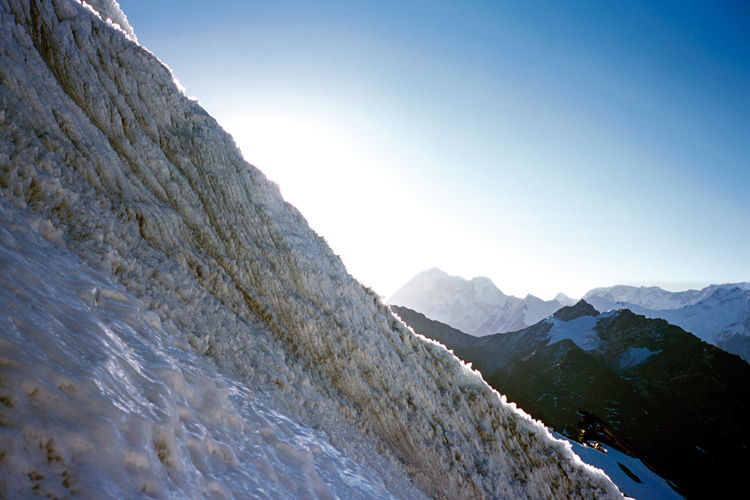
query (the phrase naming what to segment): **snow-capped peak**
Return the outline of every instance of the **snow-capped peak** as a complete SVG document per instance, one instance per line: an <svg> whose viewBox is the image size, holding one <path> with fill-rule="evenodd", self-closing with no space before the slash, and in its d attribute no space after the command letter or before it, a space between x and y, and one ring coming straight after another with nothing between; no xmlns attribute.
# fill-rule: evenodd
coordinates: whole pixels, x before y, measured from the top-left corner
<svg viewBox="0 0 750 500"><path fill-rule="evenodd" d="M409 308L419 312L434 320L442 322L471 335L481 336L517 330L527 327L547 317L563 306L557 300L545 301L529 294L523 299L506 295L487 277L477 277L467 280L459 276L451 276L435 267L419 274L399 289L388 299L388 303Z"/></svg>

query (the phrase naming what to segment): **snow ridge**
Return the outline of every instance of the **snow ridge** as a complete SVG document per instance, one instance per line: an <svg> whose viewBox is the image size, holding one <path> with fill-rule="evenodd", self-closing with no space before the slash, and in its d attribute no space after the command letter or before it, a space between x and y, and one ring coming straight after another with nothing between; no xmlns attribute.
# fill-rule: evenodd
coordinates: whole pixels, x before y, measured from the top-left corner
<svg viewBox="0 0 750 500"><path fill-rule="evenodd" d="M375 294L350 277L339 259L259 170L245 162L233 141L205 111L178 90L168 69L128 37L75 0L1 0L0 5L0 145L0 198L9 213L51 243L125 288L108 292L79 291L86 297L102 295L118 311L113 320L151 336L164 329L184 350L209 357L221 373L269 399L302 428L320 428L341 453L379 475L392 494L413 497L399 478L408 476L428 495L438 498L621 498L604 474L582 464L570 449L488 387L479 377L439 345L422 340L397 320ZM236 462L229 452L223 466L206 472L200 453L182 453L179 461L164 451L190 448L191 438L180 430L193 413L224 411L224 401L204 409L174 410L168 433L154 435L114 454L112 467L123 472L110 476L111 468L100 471L95 481L141 484L143 474L161 477L147 493L196 498L245 496L237 483ZM36 411L34 420L0 429L14 444L2 460L26 474L19 483L6 464L0 471L3 484L14 484L11 496L25 496L73 481L51 474L30 474L21 450L44 447L56 439L56 430L79 426L78 414L55 414L34 403L35 391L10 391L30 374L1 363L5 412ZM61 439L48 462L69 457L76 466L66 473L81 478L106 451L75 449L76 440ZM308 488L321 498L336 498L317 488L308 453L291 454L292 469L308 475L293 488ZM13 315L5 306L1 338L7 343L18 331L39 332L47 327ZM122 422L91 410L112 443L127 431ZM137 392L149 393L176 370L168 368L157 377L133 375ZM44 271L21 260L18 267L47 290ZM65 397L66 383L47 384L51 400ZM151 429L162 417L144 409L137 411ZM150 361L157 367L170 356L160 353ZM116 340L111 328L100 328L97 334ZM4 287L4 292L23 298L24 290ZM194 480L208 487L193 490Z"/></svg>
<svg viewBox="0 0 750 500"><path fill-rule="evenodd" d="M132 41L137 42L136 36L132 27L129 23L126 16L120 7L117 1L113 0L81 0L82 4L90 7L99 15L102 20L110 22L116 27L122 30Z"/></svg>

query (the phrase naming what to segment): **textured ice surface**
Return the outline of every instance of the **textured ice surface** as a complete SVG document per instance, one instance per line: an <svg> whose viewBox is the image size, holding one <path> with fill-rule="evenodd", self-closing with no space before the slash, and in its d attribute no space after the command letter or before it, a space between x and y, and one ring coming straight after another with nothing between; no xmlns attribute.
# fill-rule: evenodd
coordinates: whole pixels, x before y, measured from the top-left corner
<svg viewBox="0 0 750 500"><path fill-rule="evenodd" d="M0 372L0 498L20 498L32 493L41 497L132 498L144 493L155 498L392 498L378 474L355 463L332 447L325 433L294 421L263 403L263 397L237 381L220 374L209 360L161 329L139 301L71 255L45 241L8 208L0 205ZM399 487L408 492L412 487L407 482Z"/></svg>
<svg viewBox="0 0 750 500"><path fill-rule="evenodd" d="M22 229L6 229L5 320L0 326L4 360L0 368L4 436L0 472L9 497L30 496L42 490L55 497L113 491L112 496L171 498L337 498L397 495L402 498L420 498L414 487L435 498L617 498L620 494L604 474L582 464L565 444L551 438L547 430L510 405L441 346L421 340L399 322L377 296L348 275L340 260L259 170L245 162L232 140L206 112L178 89L170 71L124 33L75 0L0 0L0 197L6 219Z"/></svg>

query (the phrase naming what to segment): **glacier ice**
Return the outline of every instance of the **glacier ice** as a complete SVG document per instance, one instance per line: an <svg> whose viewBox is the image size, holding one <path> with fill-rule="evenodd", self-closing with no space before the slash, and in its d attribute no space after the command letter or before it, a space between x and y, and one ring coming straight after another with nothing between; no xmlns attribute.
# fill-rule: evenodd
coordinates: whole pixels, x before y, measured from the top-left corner
<svg viewBox="0 0 750 500"><path fill-rule="evenodd" d="M0 496L21 497L33 494L173 498L356 498L429 496L439 498L620 498L619 492L603 473L583 464L567 445L553 438L545 428L508 404L441 346L421 340L396 319L376 295L349 276L340 260L259 170L245 162L230 136L198 105L179 90L170 71L128 34L76 0L0 0L0 195L3 229L0 386L2 447L0 454Z"/></svg>

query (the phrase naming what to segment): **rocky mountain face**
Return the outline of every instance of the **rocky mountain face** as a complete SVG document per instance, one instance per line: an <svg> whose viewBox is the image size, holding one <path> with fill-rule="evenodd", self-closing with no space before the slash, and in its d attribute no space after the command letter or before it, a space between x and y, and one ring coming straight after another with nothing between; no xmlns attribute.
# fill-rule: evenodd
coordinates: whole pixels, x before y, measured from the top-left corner
<svg viewBox="0 0 750 500"><path fill-rule="evenodd" d="M635 287L621 286L594 289L585 294L584 299L599 310L627 309L650 318L661 318L688 331L701 339L726 351L738 355L746 361L750 362L750 283L737 283L735 284L712 285L701 290L690 290L682 292L669 292L657 287Z"/></svg>
<svg viewBox="0 0 750 500"><path fill-rule="evenodd" d="M419 274L399 289L387 300L388 304L403 306L421 312L429 317L475 336L481 336L517 330L527 327L550 315L563 306L558 300L544 301L532 295L528 295L523 299L503 294L490 279L482 277L466 280L457 276L451 276L436 267ZM564 302L568 297L560 295Z"/></svg>
<svg viewBox="0 0 750 500"><path fill-rule="evenodd" d="M735 355L729 354L662 320L650 319L625 309L601 314L583 300L576 306L562 308L550 318L519 331L482 337L474 337L429 319L420 313L396 306L391 308L418 333L442 343L481 372L488 383L534 417L567 436L575 438L579 433L580 409L603 420L646 463L677 486L679 492L688 498L731 497L744 481L743 474L750 462L750 429L750 366Z"/></svg>

